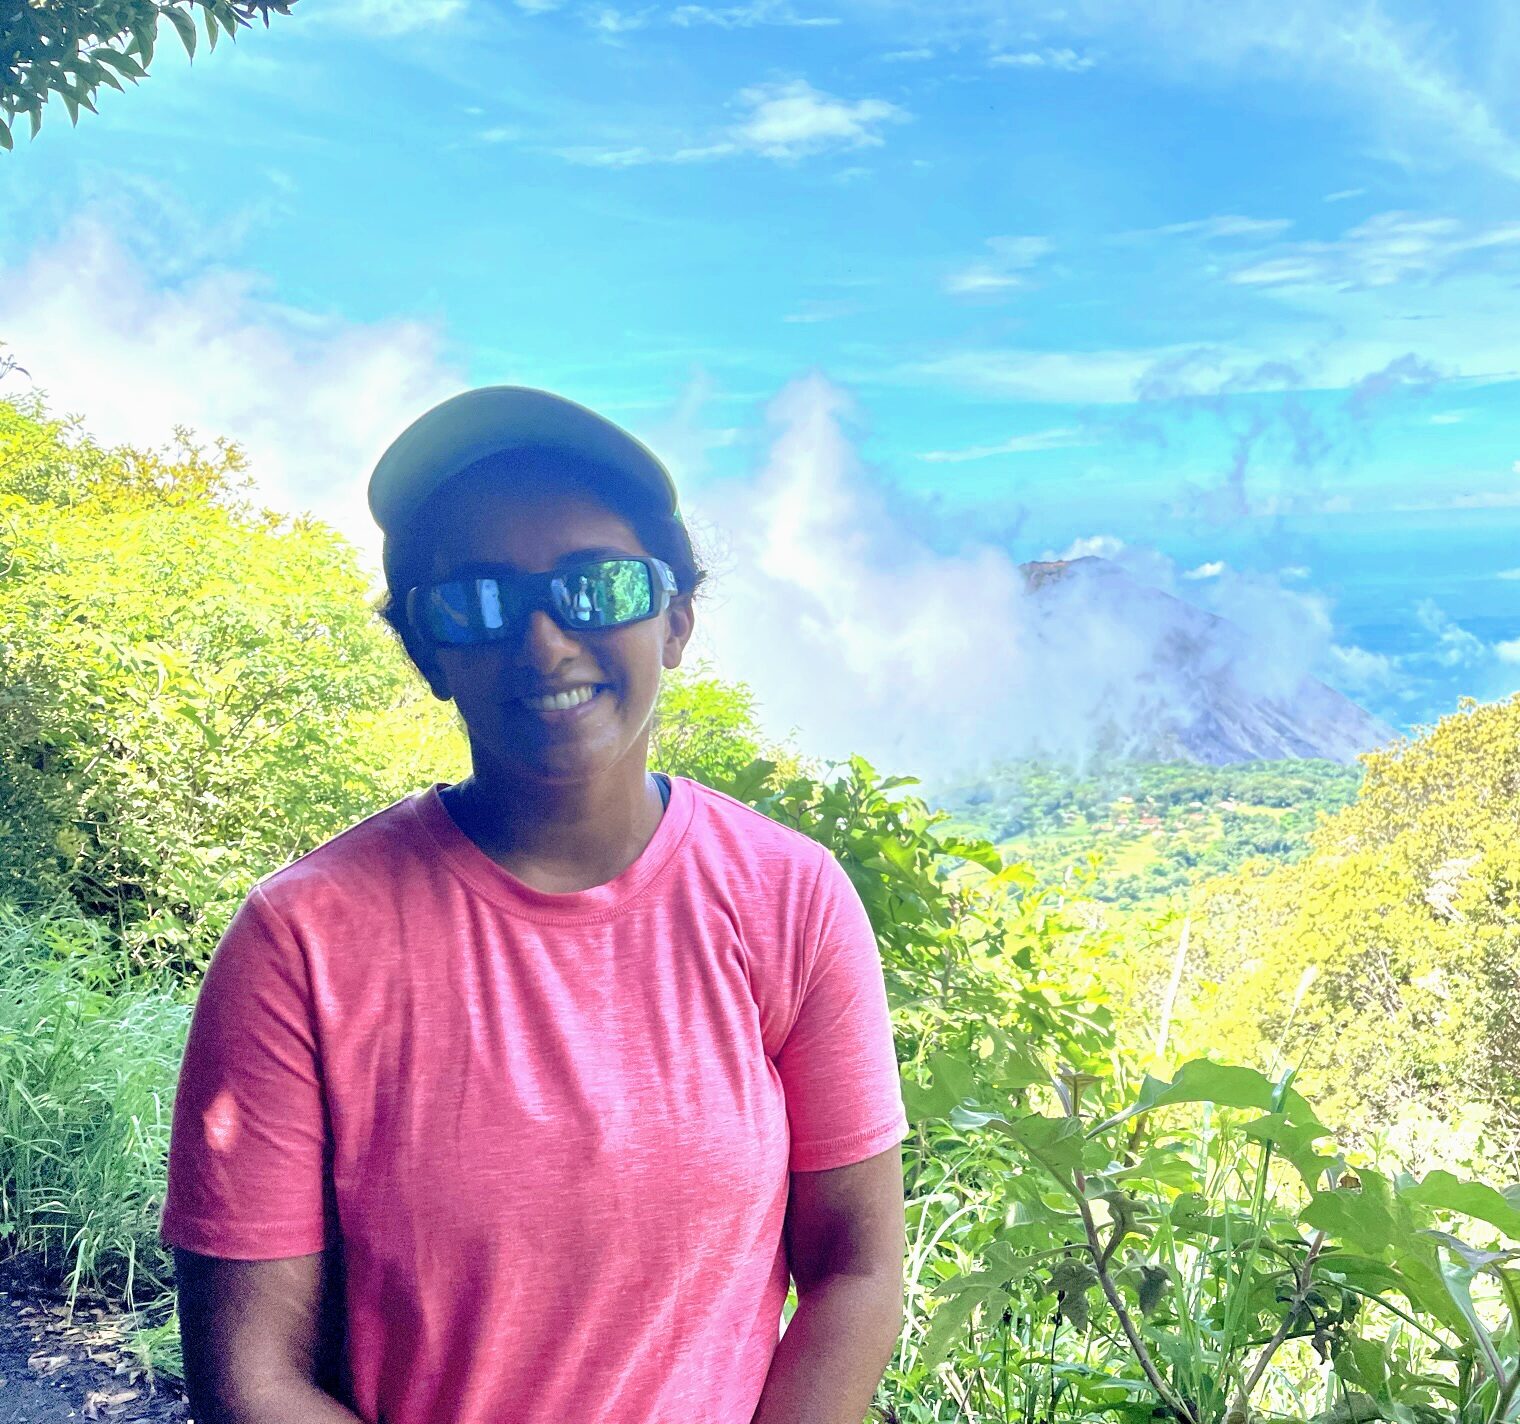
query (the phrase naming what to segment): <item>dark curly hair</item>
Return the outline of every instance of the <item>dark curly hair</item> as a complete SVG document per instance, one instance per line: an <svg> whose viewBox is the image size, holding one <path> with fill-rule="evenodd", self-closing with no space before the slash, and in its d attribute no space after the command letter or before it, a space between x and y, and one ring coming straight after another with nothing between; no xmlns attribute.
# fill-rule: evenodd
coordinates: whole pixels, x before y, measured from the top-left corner
<svg viewBox="0 0 1520 1424"><path fill-rule="evenodd" d="M441 506L471 484L528 487L549 476L556 484L591 496L628 521L647 551L671 566L680 593L694 593L708 576L696 555L689 532L681 519L623 489L619 477L576 456L553 450L516 450L486 457L450 478L412 513L404 526L386 533L383 556L387 588L378 606L379 615L394 630L414 664L419 664L426 648L409 624L405 611L406 590L429 579L432 553L441 529Z"/></svg>

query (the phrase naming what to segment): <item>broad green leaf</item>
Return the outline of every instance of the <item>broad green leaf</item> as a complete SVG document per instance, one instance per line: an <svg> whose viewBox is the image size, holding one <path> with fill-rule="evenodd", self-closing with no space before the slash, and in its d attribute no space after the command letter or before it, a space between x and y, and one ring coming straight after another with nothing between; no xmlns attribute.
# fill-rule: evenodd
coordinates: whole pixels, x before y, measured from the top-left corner
<svg viewBox="0 0 1520 1424"><path fill-rule="evenodd" d="M1340 1164L1341 1158L1322 1155L1315 1150L1314 1144L1328 1135L1319 1122L1290 1123L1285 1113L1268 1114L1243 1125L1240 1130L1251 1139L1272 1143L1280 1155L1288 1160L1300 1174L1311 1193L1321 1186L1325 1173Z"/></svg>
<svg viewBox="0 0 1520 1424"><path fill-rule="evenodd" d="M1408 1177L1399 1177L1397 1185L1398 1195L1407 1202L1465 1215L1492 1225L1514 1240L1520 1241L1520 1208L1494 1188L1480 1183L1462 1181L1447 1171L1435 1169L1418 1182Z"/></svg>
<svg viewBox="0 0 1520 1424"><path fill-rule="evenodd" d="M1407 1245L1415 1226L1407 1206L1395 1199L1388 1179L1370 1169L1359 1173L1360 1187L1342 1187L1316 1192L1300 1218L1308 1225L1325 1231L1331 1239L1366 1255L1377 1257Z"/></svg>
<svg viewBox="0 0 1520 1424"><path fill-rule="evenodd" d="M1279 1087L1257 1070L1199 1059L1185 1064L1171 1083L1146 1075L1135 1102L1128 1108L1094 1128L1095 1133L1157 1108L1182 1103L1209 1103L1223 1107L1271 1110L1277 1107ZM1312 1117L1307 1105L1299 1095L1290 1091L1285 1095L1294 1121Z"/></svg>
<svg viewBox="0 0 1520 1424"><path fill-rule="evenodd" d="M989 1125L1019 1144L1031 1159L1043 1167L1069 1190L1075 1192L1075 1173L1081 1168L1084 1139L1080 1122L1073 1117L1047 1118L1035 1113L1009 1122L996 1120Z"/></svg>

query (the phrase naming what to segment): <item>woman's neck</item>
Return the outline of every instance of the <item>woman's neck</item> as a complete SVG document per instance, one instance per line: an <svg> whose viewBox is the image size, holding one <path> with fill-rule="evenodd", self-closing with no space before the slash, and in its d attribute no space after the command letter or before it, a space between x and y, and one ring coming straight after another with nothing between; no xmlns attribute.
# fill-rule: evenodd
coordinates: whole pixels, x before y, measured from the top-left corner
<svg viewBox="0 0 1520 1424"><path fill-rule="evenodd" d="M495 862L531 887L551 893L568 893L608 883L633 863L653 838L664 811L658 786L640 761L634 769L580 783L522 782L477 757L471 776L444 791L445 806L465 834Z"/></svg>

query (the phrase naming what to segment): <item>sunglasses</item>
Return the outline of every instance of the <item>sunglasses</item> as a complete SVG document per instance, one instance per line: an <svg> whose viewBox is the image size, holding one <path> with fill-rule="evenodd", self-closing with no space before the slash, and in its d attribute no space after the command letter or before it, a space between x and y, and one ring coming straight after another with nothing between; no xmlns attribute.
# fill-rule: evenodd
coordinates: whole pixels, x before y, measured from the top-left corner
<svg viewBox="0 0 1520 1424"><path fill-rule="evenodd" d="M493 566L479 566L451 580L409 588L404 602L410 624L435 644L454 646L476 645L512 638L531 612L542 608L561 627L573 632L617 628L647 619L665 610L678 586L673 572L661 559L619 555L567 565L549 573L523 574Z"/></svg>

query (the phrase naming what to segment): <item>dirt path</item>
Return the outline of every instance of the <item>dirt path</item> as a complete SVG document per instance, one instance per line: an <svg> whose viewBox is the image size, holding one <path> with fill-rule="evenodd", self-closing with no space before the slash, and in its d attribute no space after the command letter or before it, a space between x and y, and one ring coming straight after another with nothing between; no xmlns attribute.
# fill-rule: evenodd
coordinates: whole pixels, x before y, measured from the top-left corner
<svg viewBox="0 0 1520 1424"><path fill-rule="evenodd" d="M62 1302L15 1287L15 1282L0 1282L0 1424L61 1424L65 1421L101 1420L119 1424L192 1424L182 1394L165 1378L150 1379L125 1344L128 1331L123 1315L97 1303L77 1302L71 1320Z"/></svg>

